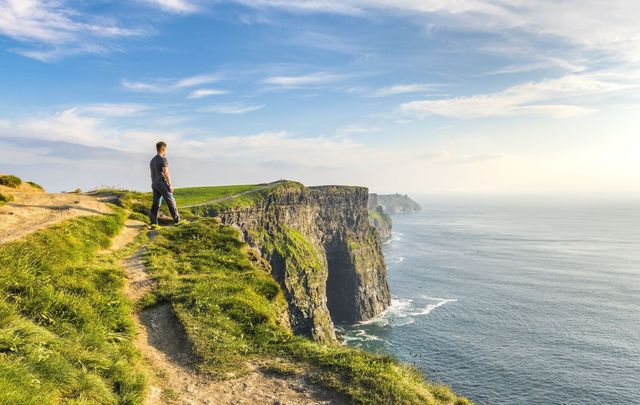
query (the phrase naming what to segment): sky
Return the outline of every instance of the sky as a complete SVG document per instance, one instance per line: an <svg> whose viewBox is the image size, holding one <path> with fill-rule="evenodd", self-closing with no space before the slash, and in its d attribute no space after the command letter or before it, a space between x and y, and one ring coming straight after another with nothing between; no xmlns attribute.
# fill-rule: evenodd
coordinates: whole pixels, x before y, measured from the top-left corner
<svg viewBox="0 0 640 405"><path fill-rule="evenodd" d="M148 164L160 139L166 142L175 187L265 182L285 178L309 184L360 184L380 193L555 194L639 195L640 187L640 2L633 0L228 0L132 0L127 2L100 0L0 0L0 172L12 173L56 191L111 186L142 190L149 189Z"/></svg>

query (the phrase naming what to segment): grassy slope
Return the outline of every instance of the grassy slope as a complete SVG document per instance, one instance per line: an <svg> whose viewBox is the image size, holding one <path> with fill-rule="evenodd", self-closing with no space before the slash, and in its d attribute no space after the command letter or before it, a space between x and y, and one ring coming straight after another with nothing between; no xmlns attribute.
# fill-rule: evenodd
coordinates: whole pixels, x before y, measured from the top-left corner
<svg viewBox="0 0 640 405"><path fill-rule="evenodd" d="M125 212L119 209L115 214L86 217L70 220L10 243L0 246L0 404L88 403L123 404L140 402L144 384L141 375L135 370L136 356L131 340L134 332L128 305L122 294L123 273L117 262L119 255L96 255L97 251L108 246L112 237L123 227Z"/></svg>
<svg viewBox="0 0 640 405"><path fill-rule="evenodd" d="M247 191L263 186L260 184L254 184L250 185L235 185L221 186L203 187L181 188L176 189L174 194L179 207L182 206L202 203L207 201L225 197Z"/></svg>
<svg viewBox="0 0 640 405"><path fill-rule="evenodd" d="M256 185L252 188L257 188L256 192L242 195L231 199L199 206L188 208L187 212L192 215L201 216L216 216L219 211L237 207L242 207L251 206L261 202L269 195L280 191L290 187L304 187L302 184L290 181L280 181L275 183ZM215 189L215 187L209 187L209 189ZM233 192L228 195L233 195Z"/></svg>
<svg viewBox="0 0 640 405"><path fill-rule="evenodd" d="M218 224L215 220L203 219L183 227L163 229L151 246L147 258L150 270L159 280L158 288L146 300L147 306L163 300L171 302L179 318L183 323L197 355L201 358L200 368L217 376L233 371L241 370L243 362L250 358L264 360L276 356L304 365L310 379L322 385L349 395L356 403L371 404L385 403L410 404L467 404L468 400L456 396L448 387L426 383L419 371L397 362L390 357L367 353L361 350L338 345L322 345L290 334L278 321L287 307L282 292L266 270L250 260L251 255L246 244L239 241L237 231L230 227Z"/></svg>

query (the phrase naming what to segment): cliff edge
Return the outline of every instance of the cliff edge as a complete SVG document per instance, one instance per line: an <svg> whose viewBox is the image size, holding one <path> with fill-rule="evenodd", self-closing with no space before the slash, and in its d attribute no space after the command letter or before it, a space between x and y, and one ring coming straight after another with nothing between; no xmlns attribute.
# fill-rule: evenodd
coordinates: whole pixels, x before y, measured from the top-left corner
<svg viewBox="0 0 640 405"><path fill-rule="evenodd" d="M335 341L334 323L355 322L369 319L381 313L391 302L386 277L386 268L381 249L380 237L369 221L368 202L368 191L365 187L334 186L306 187L296 182L282 182L264 191L252 201L241 200L236 203L227 201L222 205L215 203L191 208L193 213L219 217L223 224L236 226L241 230L245 241L257 250L269 264L272 275L284 291L288 306L289 322L294 333L308 336L318 341Z"/></svg>

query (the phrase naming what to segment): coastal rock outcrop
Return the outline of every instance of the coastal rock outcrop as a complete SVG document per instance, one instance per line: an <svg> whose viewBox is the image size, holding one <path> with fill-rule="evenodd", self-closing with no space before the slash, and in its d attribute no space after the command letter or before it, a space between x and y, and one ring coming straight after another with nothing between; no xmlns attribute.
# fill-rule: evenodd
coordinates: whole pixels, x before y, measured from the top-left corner
<svg viewBox="0 0 640 405"><path fill-rule="evenodd" d="M290 324L294 333L306 335L320 341L335 341L334 323L355 322L369 319L379 314L390 304L390 299L385 262L382 254L380 238L376 230L369 221L368 202L368 191L365 187L334 186L306 187L299 183L285 182L267 191L262 198L244 206L235 206L212 210L212 214L220 218L223 223L237 226L242 232L246 241L258 250L271 266L271 274L280 284L287 298Z"/></svg>
<svg viewBox="0 0 640 405"><path fill-rule="evenodd" d="M385 212L389 214L394 214L416 212L420 211L421 209L420 205L409 197L410 196L397 193L386 195L374 194L378 204L383 207Z"/></svg>

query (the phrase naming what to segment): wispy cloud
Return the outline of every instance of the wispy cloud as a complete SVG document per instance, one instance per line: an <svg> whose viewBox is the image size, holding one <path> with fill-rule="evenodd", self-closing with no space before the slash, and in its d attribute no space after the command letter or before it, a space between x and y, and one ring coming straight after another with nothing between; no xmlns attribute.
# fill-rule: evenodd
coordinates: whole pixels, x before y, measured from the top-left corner
<svg viewBox="0 0 640 405"><path fill-rule="evenodd" d="M189 14L194 13L200 10L200 8L195 1L187 0L145 0L147 3L158 6L163 10L171 13L182 14Z"/></svg>
<svg viewBox="0 0 640 405"><path fill-rule="evenodd" d="M402 84L386 87L379 89L373 93L373 96L380 97L402 94L415 93L425 92L433 90L437 86L432 84L427 84L416 83L412 84Z"/></svg>
<svg viewBox="0 0 640 405"><path fill-rule="evenodd" d="M421 115L428 115L432 114L460 118L469 118L536 113L561 117L570 116L592 111L589 107L582 106L579 101L574 100L573 103L567 103L567 99L578 97L599 95L626 89L623 85L598 79L587 75L569 75L556 79L549 79L538 82L531 82L513 86L498 92L468 96L431 100L425 100L403 103L400 107L400 111Z"/></svg>
<svg viewBox="0 0 640 405"><path fill-rule="evenodd" d="M214 95L220 95L229 93L225 90L217 89L199 89L190 93L187 97L187 98L194 99L201 98Z"/></svg>
<svg viewBox="0 0 640 405"><path fill-rule="evenodd" d="M220 79L214 75L195 75L178 80L173 86L177 88L186 88L214 82Z"/></svg>
<svg viewBox="0 0 640 405"><path fill-rule="evenodd" d="M332 83L342 79L343 76L335 74L323 72L319 72L306 75L292 76L272 76L265 79L262 82L266 84L283 87L301 87L322 85Z"/></svg>
<svg viewBox="0 0 640 405"><path fill-rule="evenodd" d="M152 92L161 92L167 88L158 84L147 83L143 82L137 82L126 80L122 80L121 83L124 88L135 91Z"/></svg>
<svg viewBox="0 0 640 405"><path fill-rule="evenodd" d="M121 80L121 85L125 88L133 91L158 93L174 91L181 89L184 89L218 81L218 77L214 75L197 75L188 77L180 79L156 79L149 81L133 81L125 79Z"/></svg>
<svg viewBox="0 0 640 405"><path fill-rule="evenodd" d="M198 110L200 112L205 112L225 114L242 114L256 111L264 108L264 105L257 105L235 104L217 104L204 107Z"/></svg>
<svg viewBox="0 0 640 405"><path fill-rule="evenodd" d="M143 35L146 31L140 28L127 28L120 25L113 18L105 17L97 17L83 13L74 7L74 3L63 0L51 1L37 0L0 0L0 33L23 44L14 51L28 57L44 61L52 60L68 54L81 53L105 53L111 49L111 39Z"/></svg>
<svg viewBox="0 0 640 405"><path fill-rule="evenodd" d="M314 48L339 53L356 55L365 53L365 47L361 44L356 43L353 39L341 37L335 34L330 34L325 32L315 31L298 32L288 40L290 44Z"/></svg>
<svg viewBox="0 0 640 405"><path fill-rule="evenodd" d="M443 26L457 30L479 30L500 33L541 35L568 42L588 50L599 50L609 54L616 58L632 61L640 61L640 37L636 17L640 11L638 4L634 1L573 0L569 1L543 0L534 1L506 0L491 2L480 0L439 1L399 0L354 0L347 2L340 0L307 1L291 0L235 0L234 2L255 8L275 8L289 12L324 13L342 14L354 16L369 16L384 12L392 12L409 16L418 21L423 18L428 26ZM442 17L436 20L433 16Z"/></svg>
<svg viewBox="0 0 640 405"><path fill-rule="evenodd" d="M574 73L582 72L586 70L586 66L574 63L562 58L552 57L539 57L537 61L528 63L512 64L508 65L486 73L486 75L494 75L509 74L529 72L538 70L561 69L567 72Z"/></svg>
<svg viewBox="0 0 640 405"><path fill-rule="evenodd" d="M78 111L94 115L108 117L120 117L132 115L149 109L150 107L142 104L124 103L119 104L113 103L102 103L98 104L90 104L77 108Z"/></svg>

